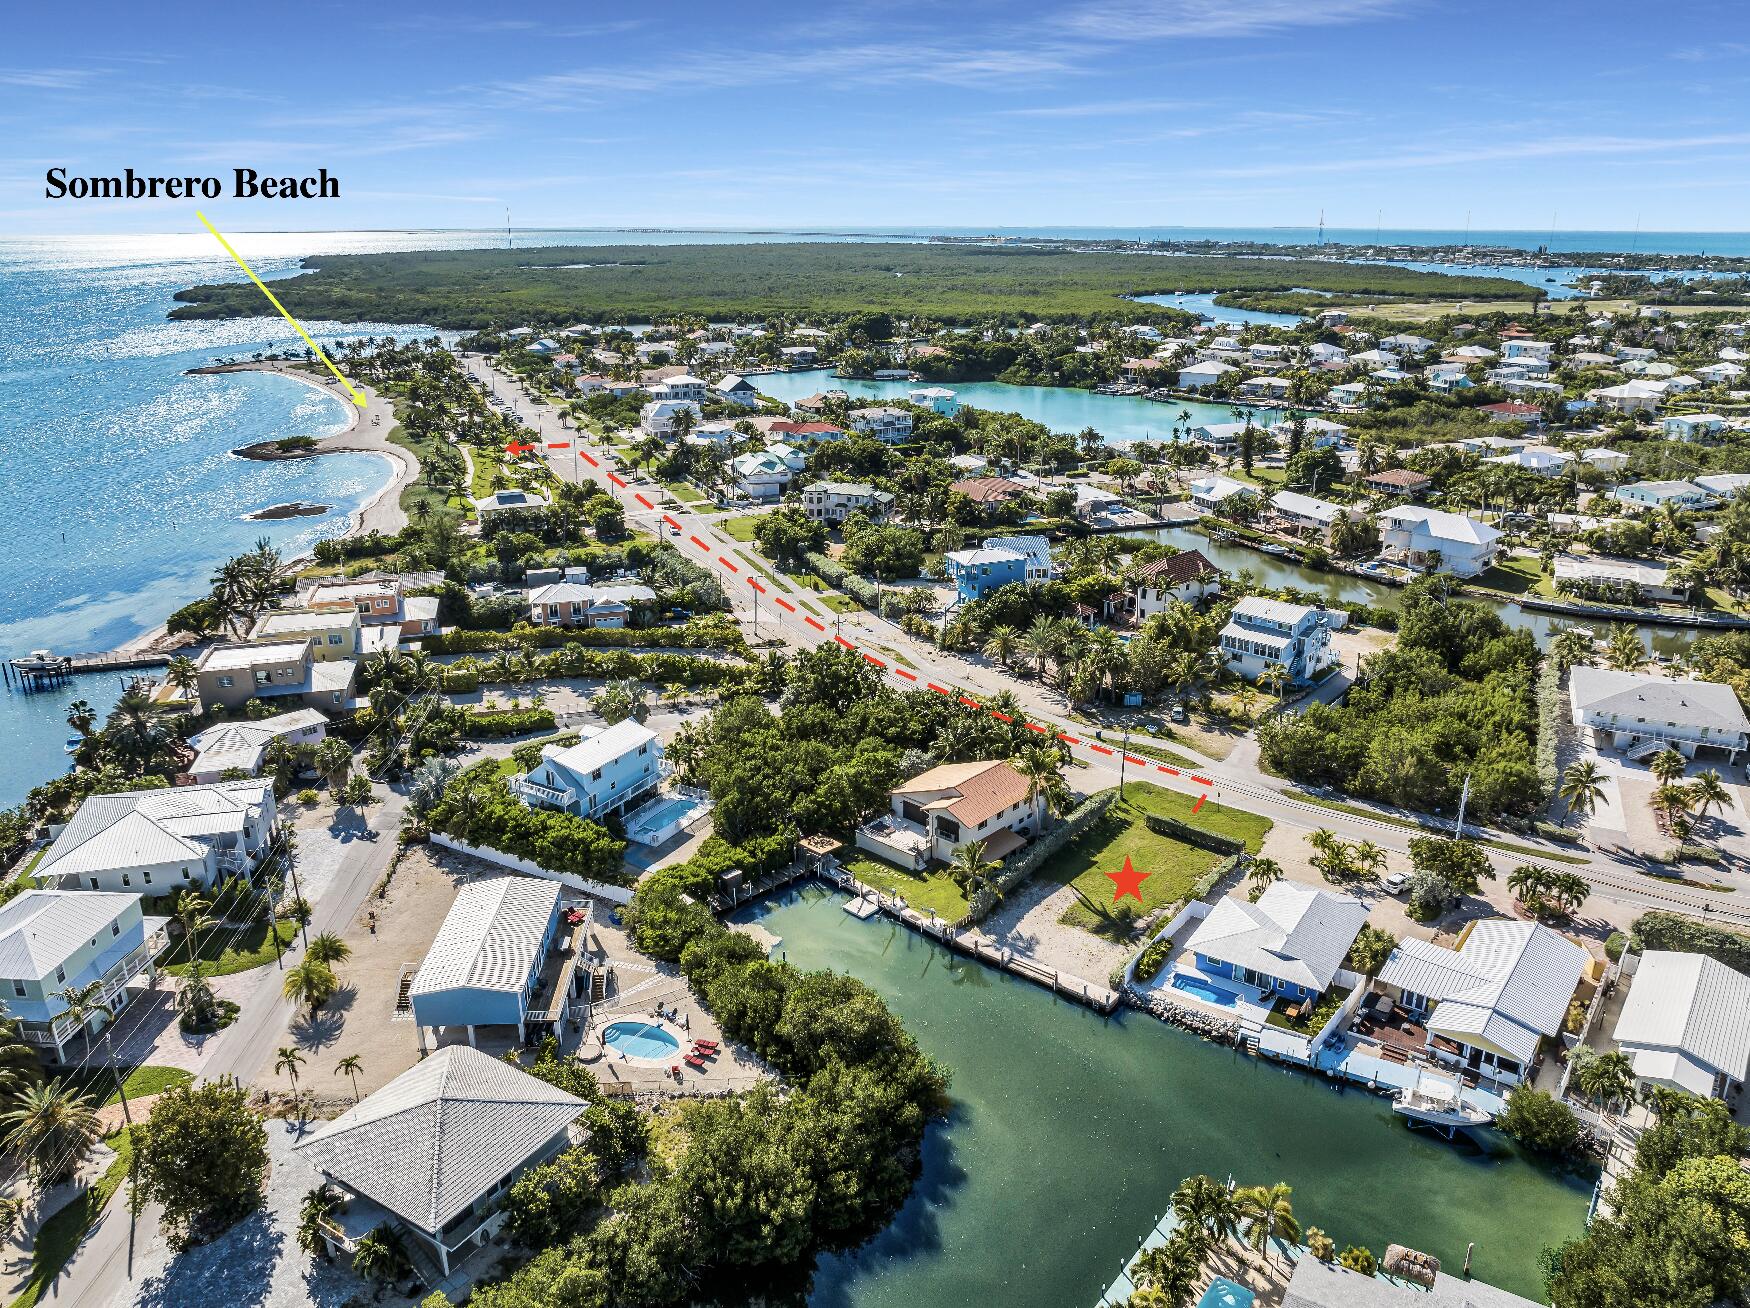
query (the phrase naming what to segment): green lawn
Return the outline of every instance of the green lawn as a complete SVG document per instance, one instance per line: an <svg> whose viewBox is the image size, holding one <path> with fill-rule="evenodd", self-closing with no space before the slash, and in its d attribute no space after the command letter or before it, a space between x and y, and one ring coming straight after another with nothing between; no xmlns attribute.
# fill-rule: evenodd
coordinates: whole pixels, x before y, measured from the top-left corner
<svg viewBox="0 0 1750 1308"><path fill-rule="evenodd" d="M146 1096L159 1094L177 1085L191 1082L192 1074L182 1069L150 1064L136 1067L124 1077L123 1086L130 1102ZM73 1073L68 1079L80 1092L102 1096L103 1105L119 1103L114 1081L107 1068L84 1068Z"/></svg>
<svg viewBox="0 0 1750 1308"><path fill-rule="evenodd" d="M1126 747L1121 740L1113 743L1113 748L1125 748L1130 754L1185 768L1198 769L1204 766L1204 762L1192 758L1176 751L1132 738Z"/></svg>
<svg viewBox="0 0 1750 1308"><path fill-rule="evenodd" d="M920 873L911 872L860 852L841 860L842 865L858 880L874 888L901 896L914 909L925 912L933 911L947 921L959 920L968 910L968 902L960 889L940 867Z"/></svg>
<svg viewBox="0 0 1750 1308"><path fill-rule="evenodd" d="M34 1308L64 1268L111 1198L127 1178L132 1139L125 1130L107 1138L106 1143L117 1152L117 1157L94 1184L46 1220L38 1231L31 1256L30 1273L21 1293L12 1303L12 1308Z"/></svg>
<svg viewBox="0 0 1750 1308"><path fill-rule="evenodd" d="M1351 992L1348 987L1334 986L1321 996L1316 1006L1295 1019L1289 1019L1285 1010L1293 1003L1285 997L1279 997L1266 1017L1266 1023L1307 1036L1316 1035L1337 1010Z"/></svg>
<svg viewBox="0 0 1750 1308"><path fill-rule="evenodd" d="M661 484L665 490L675 498L685 504L689 504L702 502L707 498L704 494L688 483L680 482L665 482Z"/></svg>
<svg viewBox="0 0 1750 1308"><path fill-rule="evenodd" d="M1504 556L1493 566L1475 579L1476 585L1515 595L1530 593L1548 596L1552 593L1538 559Z"/></svg>
<svg viewBox="0 0 1750 1308"><path fill-rule="evenodd" d="M1221 861L1222 856L1155 833L1145 825L1145 814L1176 818L1210 832L1245 841L1248 851L1255 853L1273 824L1268 818L1208 801L1192 816L1196 798L1144 783L1129 783L1124 802L1114 802L1102 820L1046 863L1038 877L1074 887L1079 898L1059 920L1109 939L1127 940L1133 922L1112 915L1114 884L1106 874L1120 871L1127 856L1134 870L1148 874L1140 886L1142 905L1124 901L1139 916L1187 897L1195 883Z"/></svg>
<svg viewBox="0 0 1750 1308"><path fill-rule="evenodd" d="M744 543L751 543L755 540L754 530L761 519L761 515L745 515L725 519L717 523L718 528L737 541Z"/></svg>
<svg viewBox="0 0 1750 1308"><path fill-rule="evenodd" d="M202 932L199 955L208 965L206 976L220 976L249 970L274 961L276 952L265 923L253 923L239 931L223 926ZM186 945L174 944L168 956L182 959L163 968L168 974L180 976L186 974L188 967ZM296 939L299 929L294 921L284 920L274 923L283 949Z"/></svg>

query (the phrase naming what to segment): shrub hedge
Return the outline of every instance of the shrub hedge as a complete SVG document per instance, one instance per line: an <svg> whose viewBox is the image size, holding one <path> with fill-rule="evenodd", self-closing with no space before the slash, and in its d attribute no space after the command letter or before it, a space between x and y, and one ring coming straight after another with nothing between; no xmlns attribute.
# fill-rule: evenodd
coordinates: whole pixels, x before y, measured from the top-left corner
<svg viewBox="0 0 1750 1308"><path fill-rule="evenodd" d="M1630 940L1637 951L1654 950L1704 954L1740 972L1750 972L1750 936L1662 911L1650 911L1638 918L1631 929Z"/></svg>
<svg viewBox="0 0 1750 1308"><path fill-rule="evenodd" d="M1152 832L1207 851L1229 856L1243 853L1246 847L1244 841L1211 832L1168 816L1146 813L1144 817L1146 827Z"/></svg>

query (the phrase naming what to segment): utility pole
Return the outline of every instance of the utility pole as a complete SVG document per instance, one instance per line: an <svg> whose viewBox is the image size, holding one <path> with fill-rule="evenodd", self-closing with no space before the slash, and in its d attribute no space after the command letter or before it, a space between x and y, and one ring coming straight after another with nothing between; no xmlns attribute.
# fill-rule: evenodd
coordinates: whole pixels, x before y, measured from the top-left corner
<svg viewBox="0 0 1750 1308"><path fill-rule="evenodd" d="M1471 775L1468 771L1463 783L1457 817L1457 823L1454 839L1462 839L1464 831L1464 820L1471 780Z"/></svg>
<svg viewBox="0 0 1750 1308"><path fill-rule="evenodd" d="M1124 792L1128 746L1128 718L1123 723L1120 757L1120 776L1119 799L1122 803L1124 797Z"/></svg>

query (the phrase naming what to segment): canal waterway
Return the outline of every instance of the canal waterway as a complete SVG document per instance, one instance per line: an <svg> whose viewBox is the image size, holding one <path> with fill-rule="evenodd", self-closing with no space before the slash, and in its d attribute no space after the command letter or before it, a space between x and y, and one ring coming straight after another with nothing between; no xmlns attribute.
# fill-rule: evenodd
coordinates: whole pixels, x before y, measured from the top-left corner
<svg viewBox="0 0 1750 1308"><path fill-rule="evenodd" d="M843 896L810 885L754 908L749 915L778 936L783 957L799 967L840 969L869 983L952 1078L953 1114L929 1133L921 1182L891 1228L853 1255L822 1261L812 1308L958 1308L970 1304L1065 1308L1093 1305L1159 1216L1180 1178L1199 1171L1243 1184L1287 1181L1301 1222L1380 1253L1393 1241L1428 1251L1456 1270L1473 1241L1478 1278L1540 1300L1539 1249L1581 1233L1591 1181L1557 1175L1529 1161L1492 1132L1481 1149L1450 1145L1410 1132L1380 1096L1345 1088L1207 1043L1128 1010L1108 1019L944 949L883 918L860 921L842 911Z"/></svg>

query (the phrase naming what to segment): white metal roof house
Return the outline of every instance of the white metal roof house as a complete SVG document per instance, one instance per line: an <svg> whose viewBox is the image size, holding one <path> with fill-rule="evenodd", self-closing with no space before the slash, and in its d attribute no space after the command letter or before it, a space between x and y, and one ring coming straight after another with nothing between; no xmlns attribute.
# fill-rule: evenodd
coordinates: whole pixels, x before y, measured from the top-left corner
<svg viewBox="0 0 1750 1308"><path fill-rule="evenodd" d="M662 745L654 731L630 718L609 727L595 729L573 746L545 746L541 760L526 776L509 780L510 789L529 805L555 808L590 819L625 810L657 789L664 773Z"/></svg>
<svg viewBox="0 0 1750 1308"><path fill-rule="evenodd" d="M587 1106L584 1101L474 1048L454 1046L440 1050L293 1146L304 1161L355 1198L345 1213L333 1217L322 1232L333 1248L349 1249L378 1225L390 1219L432 1250L446 1276L453 1261L486 1244L505 1220L497 1201L522 1172L555 1156L573 1142L572 1125Z"/></svg>
<svg viewBox="0 0 1750 1308"><path fill-rule="evenodd" d="M1727 426L1726 417L1716 413L1668 414L1662 419L1661 428L1667 439L1694 440L1718 433Z"/></svg>
<svg viewBox="0 0 1750 1308"><path fill-rule="evenodd" d="M1648 950L1637 959L1631 987L1612 1035L1622 1050L1633 1059L1636 1081L1684 1091L1698 1096L1722 1098L1742 1087L1750 1068L1750 977L1706 955Z"/></svg>
<svg viewBox="0 0 1750 1308"><path fill-rule="evenodd" d="M217 783L227 771L238 770L254 776L260 773L268 749L274 740L283 739L293 746L314 745L325 738L328 718L318 710L306 708L260 720L219 723L189 737L188 744L198 752L187 770L195 783Z"/></svg>
<svg viewBox="0 0 1750 1308"><path fill-rule="evenodd" d="M1559 1034L1574 995L1592 960L1585 949L1541 924L1502 918L1478 921L1467 927L1456 949L1413 938L1400 941L1377 976L1381 988L1426 1023L1427 1051L1436 1061L1503 1082L1516 1083L1525 1077L1536 1058L1540 1039Z"/></svg>
<svg viewBox="0 0 1750 1308"><path fill-rule="evenodd" d="M1261 495L1256 487L1219 475L1213 475L1190 482L1189 490L1191 502L1206 513L1218 512L1223 502L1233 496L1255 499Z"/></svg>
<svg viewBox="0 0 1750 1308"><path fill-rule="evenodd" d="M1348 516L1353 516L1355 511L1340 505L1298 492L1284 490L1275 493L1269 502L1276 513L1291 527L1327 538L1337 522Z"/></svg>
<svg viewBox="0 0 1750 1308"><path fill-rule="evenodd" d="M76 1037L80 1028L67 1017L68 1006L60 991L100 982L102 1001L118 1013L129 1002L128 983L141 973L155 977L154 960L164 947L166 918L144 916L139 894L35 889L24 891L0 908L0 996L8 1013L19 1021L20 1037L26 1044L55 1050L56 1061L62 1060L64 1047ZM89 1030L100 1030L108 1019L96 1014L86 1022Z"/></svg>
<svg viewBox="0 0 1750 1308"><path fill-rule="evenodd" d="M1564 470L1572 460L1570 456L1560 451L1546 447L1530 447L1507 454L1482 460L1484 463L1520 469L1541 477L1556 476Z"/></svg>
<svg viewBox="0 0 1750 1308"><path fill-rule="evenodd" d="M1219 636L1219 648L1235 674L1254 680L1271 666L1282 666L1292 682L1307 681L1333 662L1330 636L1332 615L1320 608L1248 595L1235 603Z"/></svg>
<svg viewBox="0 0 1750 1308"><path fill-rule="evenodd" d="M483 518L497 512L547 508L549 503L546 497L532 491L517 489L501 489L473 502L478 515Z"/></svg>
<svg viewBox="0 0 1750 1308"><path fill-rule="evenodd" d="M165 895L178 887L211 886L220 878L250 872L270 845L277 809L272 783L260 780L237 780L206 785L89 796L37 864L34 875L67 890L80 889Z"/></svg>
<svg viewBox="0 0 1750 1308"><path fill-rule="evenodd" d="M1258 988L1304 1000L1317 997L1330 987L1369 911L1361 901L1289 881L1279 881L1269 886L1255 904L1229 896L1218 901L1185 943L1184 950L1195 955L1199 969L1212 975L1231 977Z"/></svg>
<svg viewBox="0 0 1750 1308"><path fill-rule="evenodd" d="M464 883L411 983L409 995L423 1052L426 1029L464 1027L474 1045L478 1026L515 1025L522 1039L539 976L558 929L558 882L520 875L495 875ZM561 996L553 1007L563 1005L567 997Z"/></svg>
<svg viewBox="0 0 1750 1308"><path fill-rule="evenodd" d="M1383 555L1413 568L1448 571L1459 577L1474 577L1491 567L1499 550L1500 531L1467 515L1409 505L1384 510L1378 517Z"/></svg>
<svg viewBox="0 0 1750 1308"><path fill-rule="evenodd" d="M1633 759L1646 758L1670 745L1692 759L1702 747L1722 750L1731 761L1750 745L1750 723L1732 688L1723 684L1577 665L1571 671L1569 693L1574 725L1590 729L1595 744L1609 744Z"/></svg>
<svg viewBox="0 0 1750 1308"><path fill-rule="evenodd" d="M1216 384L1222 376L1237 371L1232 365L1216 360L1209 360L1189 365L1178 372L1178 384L1181 389L1192 390L1210 387Z"/></svg>
<svg viewBox="0 0 1750 1308"><path fill-rule="evenodd" d="M1694 479L1694 484L1713 495L1725 499L1730 499L1750 488L1750 473L1739 473L1702 474Z"/></svg>

